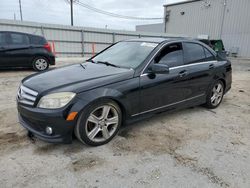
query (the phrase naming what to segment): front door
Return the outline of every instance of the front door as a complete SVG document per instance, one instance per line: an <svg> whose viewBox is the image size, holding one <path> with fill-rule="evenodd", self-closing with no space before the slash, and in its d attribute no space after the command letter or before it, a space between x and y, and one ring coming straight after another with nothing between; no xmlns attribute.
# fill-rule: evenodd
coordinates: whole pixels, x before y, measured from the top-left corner
<svg viewBox="0 0 250 188"><path fill-rule="evenodd" d="M188 72L183 64L183 52L182 43L172 43L162 48L152 61L148 67L154 63L158 63L165 64L169 66L169 73L164 74L160 74L150 73L147 67L144 72L140 77L140 89L141 109L139 114L143 114L149 112L169 107L170 108L174 107L177 104L184 102L187 97L188 93L190 93L188 85Z"/></svg>

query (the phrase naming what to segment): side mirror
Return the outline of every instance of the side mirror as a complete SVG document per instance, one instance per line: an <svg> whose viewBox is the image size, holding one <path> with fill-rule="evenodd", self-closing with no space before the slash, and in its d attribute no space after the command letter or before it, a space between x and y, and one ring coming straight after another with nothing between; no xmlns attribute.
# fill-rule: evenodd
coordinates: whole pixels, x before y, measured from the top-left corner
<svg viewBox="0 0 250 188"><path fill-rule="evenodd" d="M168 74L169 72L169 66L164 64L154 64L150 66L148 70L149 70L150 73L161 74Z"/></svg>

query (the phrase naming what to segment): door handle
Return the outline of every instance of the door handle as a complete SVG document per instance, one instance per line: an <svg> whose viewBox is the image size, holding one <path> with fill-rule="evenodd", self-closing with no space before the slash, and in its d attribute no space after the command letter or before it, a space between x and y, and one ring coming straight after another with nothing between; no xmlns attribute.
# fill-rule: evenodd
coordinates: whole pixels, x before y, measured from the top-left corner
<svg viewBox="0 0 250 188"><path fill-rule="evenodd" d="M179 77L184 77L188 74L186 70L182 70L184 71L179 72Z"/></svg>
<svg viewBox="0 0 250 188"><path fill-rule="evenodd" d="M214 67L214 64L210 64L209 67L209 69L214 69L215 65Z"/></svg>

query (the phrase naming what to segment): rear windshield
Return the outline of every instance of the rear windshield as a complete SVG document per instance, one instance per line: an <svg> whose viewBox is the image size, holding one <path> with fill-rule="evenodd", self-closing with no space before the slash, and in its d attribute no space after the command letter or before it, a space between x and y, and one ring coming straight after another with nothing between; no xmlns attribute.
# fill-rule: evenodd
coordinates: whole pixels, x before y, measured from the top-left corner
<svg viewBox="0 0 250 188"><path fill-rule="evenodd" d="M30 36L30 43L36 45L43 45L47 43L46 39L42 37L38 36Z"/></svg>

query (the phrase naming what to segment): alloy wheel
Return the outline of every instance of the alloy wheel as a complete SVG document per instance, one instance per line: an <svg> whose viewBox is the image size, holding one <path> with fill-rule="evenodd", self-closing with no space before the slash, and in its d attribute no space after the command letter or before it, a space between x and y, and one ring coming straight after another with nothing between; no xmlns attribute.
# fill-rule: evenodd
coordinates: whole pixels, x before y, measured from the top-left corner
<svg viewBox="0 0 250 188"><path fill-rule="evenodd" d="M213 106L217 106L221 101L223 96L224 89L222 84L221 83L217 83L213 88L212 90L211 103Z"/></svg>
<svg viewBox="0 0 250 188"><path fill-rule="evenodd" d="M87 136L91 141L96 142L102 142L107 140L112 136L113 136L116 131L119 124L119 117L116 108L111 105L104 105L102 106L97 108L91 112L86 122L85 130L86 129Z"/></svg>

